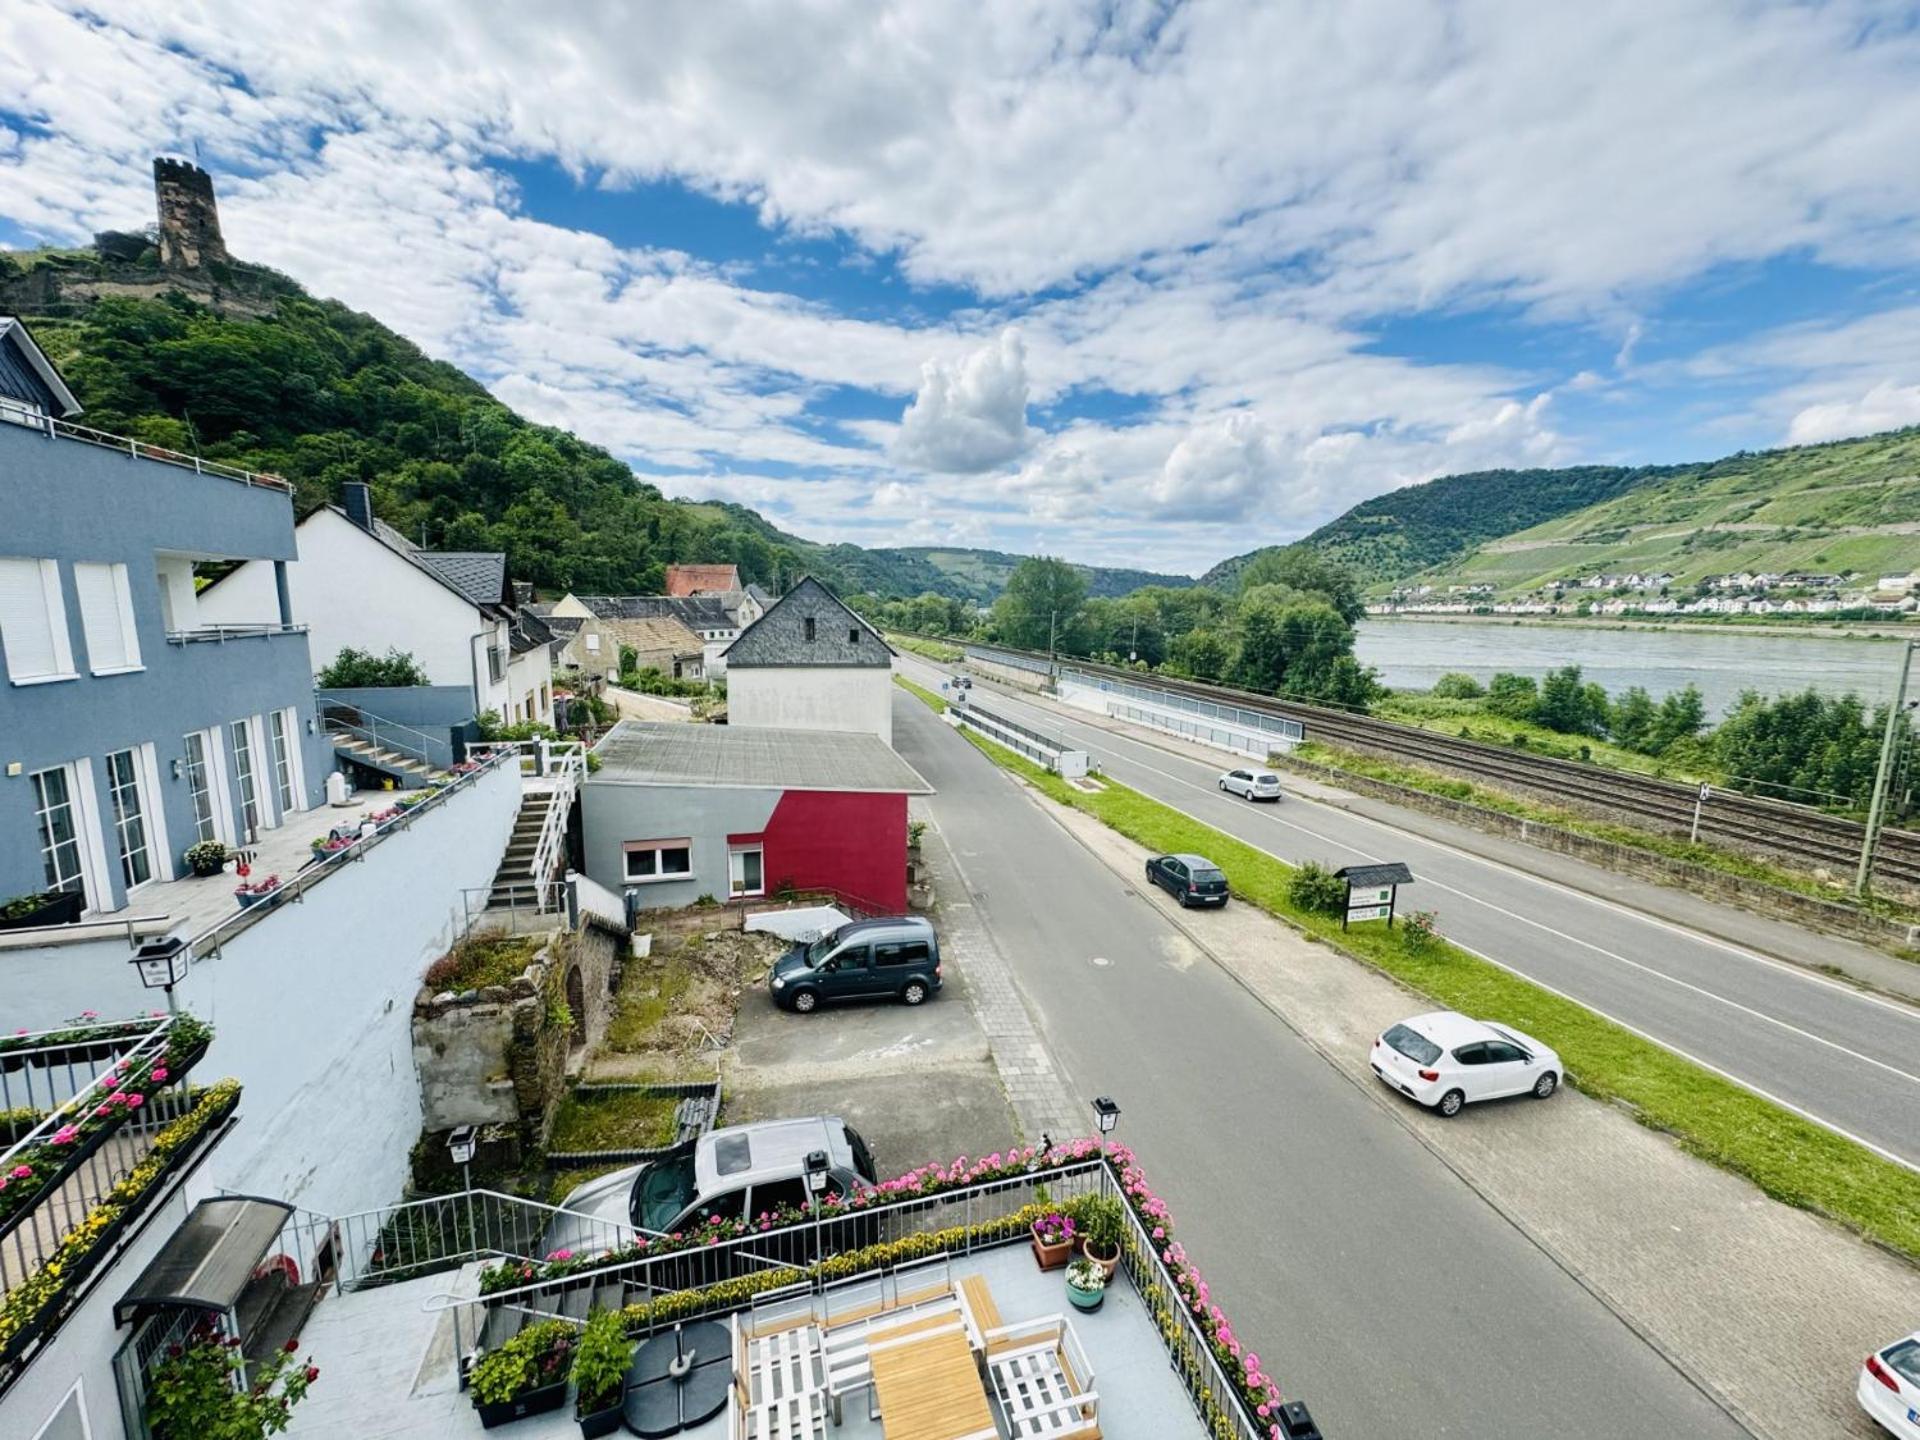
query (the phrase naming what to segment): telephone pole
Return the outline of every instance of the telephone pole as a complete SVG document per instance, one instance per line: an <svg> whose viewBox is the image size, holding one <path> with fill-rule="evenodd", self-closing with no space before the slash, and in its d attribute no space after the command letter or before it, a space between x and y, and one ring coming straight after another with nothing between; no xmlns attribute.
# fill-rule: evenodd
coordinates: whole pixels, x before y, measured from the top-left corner
<svg viewBox="0 0 1920 1440"><path fill-rule="evenodd" d="M1906 695L1916 641L1908 640L1904 644L1897 688L1888 710L1881 751L1861 851L1854 889L1856 897L1865 898L1869 887L1871 870L1885 806L1886 793L1895 758L1899 726L1903 725L1906 712Z"/></svg>

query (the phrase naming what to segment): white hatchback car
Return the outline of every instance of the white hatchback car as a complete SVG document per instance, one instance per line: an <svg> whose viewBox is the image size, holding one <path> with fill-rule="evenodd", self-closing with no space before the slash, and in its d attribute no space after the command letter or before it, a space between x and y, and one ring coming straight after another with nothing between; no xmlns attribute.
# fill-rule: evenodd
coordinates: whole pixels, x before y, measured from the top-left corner
<svg viewBox="0 0 1920 1440"><path fill-rule="evenodd" d="M1219 775L1218 786L1224 792L1242 795L1247 799L1278 802L1281 798L1280 776L1268 770L1234 769Z"/></svg>
<svg viewBox="0 0 1920 1440"><path fill-rule="evenodd" d="M1529 1093L1542 1100L1553 1094L1563 1073L1560 1059L1552 1049L1515 1029L1472 1019L1456 1012L1442 1011L1416 1016L1391 1027L1376 1040L1370 1055L1371 1068L1383 1081L1410 1098L1446 1117L1456 1116L1466 1103Z"/></svg>
<svg viewBox="0 0 1920 1440"><path fill-rule="evenodd" d="M1905 1440L1920 1440L1920 1331L1868 1356L1863 1364L1857 1390L1858 1401L1867 1414L1891 1434Z"/></svg>

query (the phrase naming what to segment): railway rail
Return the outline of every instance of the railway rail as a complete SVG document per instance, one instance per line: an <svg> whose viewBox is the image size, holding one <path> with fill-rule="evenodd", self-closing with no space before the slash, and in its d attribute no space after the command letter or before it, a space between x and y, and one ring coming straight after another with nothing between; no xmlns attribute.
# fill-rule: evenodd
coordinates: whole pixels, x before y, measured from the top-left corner
<svg viewBox="0 0 1920 1440"><path fill-rule="evenodd" d="M1056 664L1094 679L1112 679L1299 721L1310 739L1366 750L1509 787L1515 786L1665 833L1688 834L1693 825L1698 790L1692 785L1499 747L1394 722L1213 684L1064 658ZM1803 806L1739 794L1716 786L1700 809L1699 834L1740 849L1850 874L1857 862L1865 829L1859 822ZM1920 888L1920 833L1889 827L1881 831L1873 873L1880 878L1907 888ZM1025 668L1046 668L1046 655L1007 647L966 645L966 654L990 660L995 653L1019 657Z"/></svg>

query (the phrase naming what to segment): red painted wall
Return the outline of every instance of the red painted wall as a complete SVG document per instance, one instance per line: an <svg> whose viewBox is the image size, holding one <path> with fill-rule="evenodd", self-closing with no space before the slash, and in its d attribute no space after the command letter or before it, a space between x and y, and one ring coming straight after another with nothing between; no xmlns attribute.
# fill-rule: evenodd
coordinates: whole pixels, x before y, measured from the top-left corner
<svg viewBox="0 0 1920 1440"><path fill-rule="evenodd" d="M907 801L905 794L826 792L796 790L783 792L763 833L728 835L729 844L763 842L766 886L769 895L786 884L798 889L820 888L836 891L861 909L904 914L907 908L906 879Z"/></svg>

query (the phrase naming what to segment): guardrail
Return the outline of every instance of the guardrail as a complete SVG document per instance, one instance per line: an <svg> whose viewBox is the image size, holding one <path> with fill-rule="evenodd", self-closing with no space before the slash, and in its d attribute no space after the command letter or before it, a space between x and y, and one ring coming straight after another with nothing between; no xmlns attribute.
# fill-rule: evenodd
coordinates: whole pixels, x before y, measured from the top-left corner
<svg viewBox="0 0 1920 1440"><path fill-rule="evenodd" d="M530 741L484 742L469 747L469 755L514 755L519 760L523 776L547 780L550 798L529 872L540 885L541 905L548 904L546 884L554 875L563 856L569 816L577 793L586 773L586 748L580 741L555 741L545 739Z"/></svg>
<svg viewBox="0 0 1920 1440"><path fill-rule="evenodd" d="M435 737L422 730L393 721L356 707L349 707L336 702L327 702L322 708L321 720L324 730L330 734L346 734L365 741L377 750L386 750L435 770L445 768L434 760ZM436 742L443 747L448 743L443 739Z"/></svg>
<svg viewBox="0 0 1920 1440"><path fill-rule="evenodd" d="M192 470L196 473L229 480L252 487L276 490L291 497L295 491L293 485L280 476L233 467L60 419L7 398L0 397L0 421L40 431L50 438L73 440L128 454L134 458L150 460Z"/></svg>
<svg viewBox="0 0 1920 1440"><path fill-rule="evenodd" d="M426 1197L333 1219L336 1294L394 1283L455 1269L475 1259L542 1261L549 1252L543 1241L560 1224L582 1236L583 1244L599 1250L616 1250L633 1240L634 1228L481 1188L446 1195Z"/></svg>
<svg viewBox="0 0 1920 1440"><path fill-rule="evenodd" d="M224 624L196 627L189 630L167 631L166 642L175 645L202 643L224 643L235 640L307 633L309 627L303 624L262 623Z"/></svg>
<svg viewBox="0 0 1920 1440"><path fill-rule="evenodd" d="M970 702L951 704L946 713L954 724L975 730L999 744L1033 760L1047 769L1071 778L1087 774L1094 768L1086 752L1073 748L1064 741L987 711Z"/></svg>

